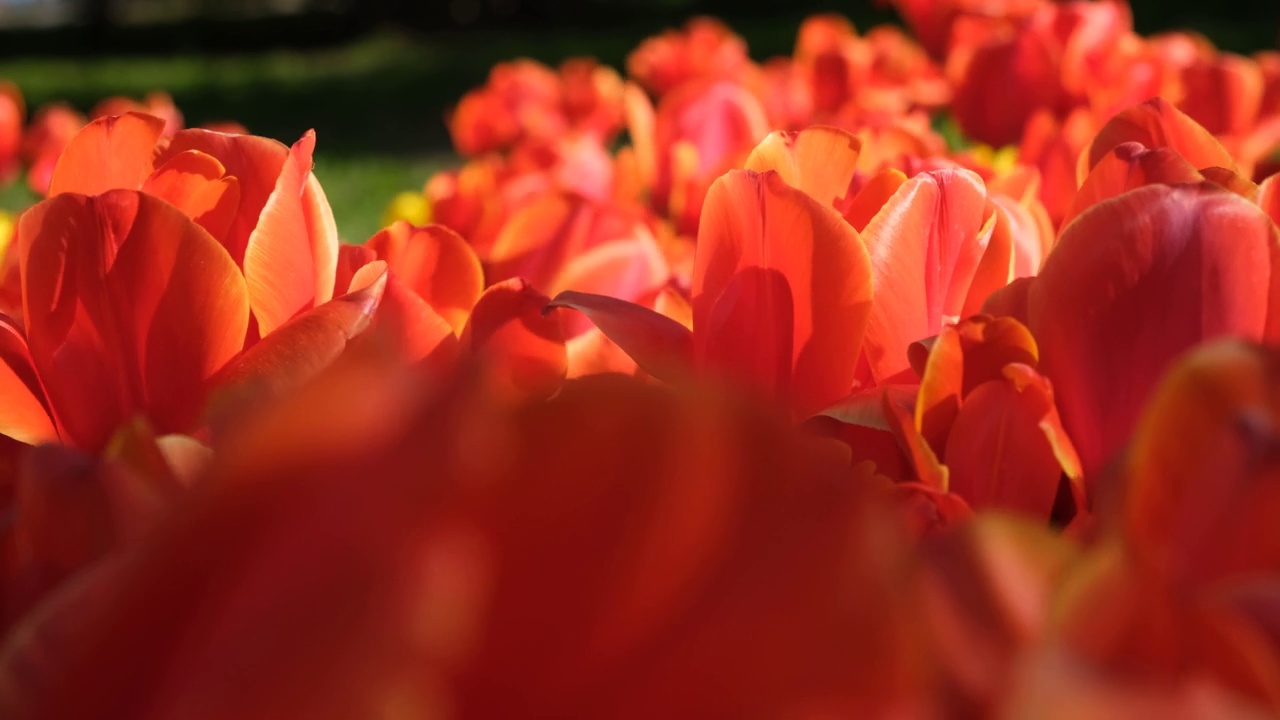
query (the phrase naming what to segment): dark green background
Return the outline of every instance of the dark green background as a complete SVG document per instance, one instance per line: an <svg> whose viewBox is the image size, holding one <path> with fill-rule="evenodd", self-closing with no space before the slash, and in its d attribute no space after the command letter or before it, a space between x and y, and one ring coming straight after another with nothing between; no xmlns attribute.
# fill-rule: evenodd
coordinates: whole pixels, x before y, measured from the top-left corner
<svg viewBox="0 0 1280 720"><path fill-rule="evenodd" d="M432 170L454 162L442 119L446 110L464 91L483 82L490 66L502 60L525 55L551 63L576 55L592 55L617 67L642 39L699 12L719 15L745 37L755 58L790 53L799 22L812 12L839 11L863 28L896 19L893 13L868 2L733 2L726 0L467 0L479 3L475 20L461 25L454 19L449 0L318 0L332 10L249 22L235 17L233 0L192 0L193 15L176 23L121 25L101 16L98 23L36 31L0 31L0 76L18 83L32 106L63 99L85 111L106 95L125 94L138 97L155 88L169 90L191 124L234 118L259 133L290 142L310 127L318 131L317 173L326 187L344 237L360 241L377 229L382 208L395 191L420 187ZM1244 52L1275 46L1280 26L1280 2L1162 2L1142 0L1133 3L1136 25L1143 33L1188 26L1202 31L1222 47ZM0 194L0 206L18 210L33 199L18 186Z"/></svg>

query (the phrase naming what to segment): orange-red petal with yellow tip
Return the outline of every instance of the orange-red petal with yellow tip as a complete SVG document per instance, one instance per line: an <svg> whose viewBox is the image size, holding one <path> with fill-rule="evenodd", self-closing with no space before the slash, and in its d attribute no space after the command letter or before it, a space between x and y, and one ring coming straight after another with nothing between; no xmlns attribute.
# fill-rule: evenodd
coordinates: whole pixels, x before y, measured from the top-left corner
<svg viewBox="0 0 1280 720"><path fill-rule="evenodd" d="M1129 142L1137 142L1148 148L1170 148L1187 160L1194 168L1221 167L1236 170L1236 163L1226 149L1207 131L1188 116L1162 98L1156 97L1120 112L1103 126L1081 157L1078 178L1083 179L1091 169L1097 166L1116 146Z"/></svg>
<svg viewBox="0 0 1280 720"><path fill-rule="evenodd" d="M931 342L927 360L922 368L920 386L914 409L914 425L938 457L945 456L947 439L960 408L964 393L965 354L960 334L954 326L947 326Z"/></svg>
<svg viewBox="0 0 1280 720"><path fill-rule="evenodd" d="M833 210L786 184L778 174L737 170L720 177L709 191L699 230L692 295L695 358L700 366L724 373L790 405L799 417L812 415L847 395L852 387L872 295L871 263L856 231Z"/></svg>
<svg viewBox="0 0 1280 720"><path fill-rule="evenodd" d="M331 365L347 348L349 344L369 327L377 311L387 284L386 270L371 278L356 273L352 281L357 289L301 314L238 356L212 379L213 388L208 417L216 425L234 422L237 415L249 407L277 397L287 390L303 384Z"/></svg>
<svg viewBox="0 0 1280 720"><path fill-rule="evenodd" d="M908 368L907 349L912 342L938 333L944 322L957 320L989 240L995 216L988 211L985 188L980 177L970 171L957 169L922 173L903 184L862 233L871 260L875 282L875 299L868 323L864 349L873 376L878 382L894 376Z"/></svg>
<svg viewBox="0 0 1280 720"><path fill-rule="evenodd" d="M1100 158L1090 171L1068 207L1061 223L1063 229L1073 219L1086 209L1104 200L1144 185L1160 183L1167 184L1197 183L1205 179L1197 169L1174 149L1167 147L1148 148L1137 142L1125 142L1113 148Z"/></svg>
<svg viewBox="0 0 1280 720"><path fill-rule="evenodd" d="M558 312L544 312L550 300L520 278L513 278L489 287L477 302L460 338L460 348L463 356L477 359L483 364L494 388L512 398L548 397L557 391L566 377L568 361L563 328Z"/></svg>
<svg viewBox="0 0 1280 720"><path fill-rule="evenodd" d="M251 306L262 337L266 337L301 312L326 302L332 297L338 250L337 234L328 205L311 171L315 139L314 131L308 131L292 148L246 246L243 267L250 294Z"/></svg>
<svg viewBox="0 0 1280 720"><path fill-rule="evenodd" d="M1255 205L1212 184L1197 186L1144 186L1094 206L1070 224L1028 294L1028 326L1040 346L1040 369L1055 385L1062 422L1080 454L1086 478L1100 470L1127 439L1159 378L1183 352L1211 338L1228 335L1259 340L1270 335L1280 313L1280 231Z"/></svg>
<svg viewBox="0 0 1280 720"><path fill-rule="evenodd" d="M1052 391L1047 382L1028 366L1014 363L1004 367L1004 377L984 383L967 396L954 421L943 458L950 471L950 491L963 496L974 509L998 508L1018 512L1040 521L1048 521L1064 470L1058 459L1058 451L1041 425L1057 425Z"/></svg>
<svg viewBox="0 0 1280 720"><path fill-rule="evenodd" d="M236 177L240 190L240 201L235 218L225 238L220 238L237 264L243 267L246 248L251 234L257 225L263 209L276 186L291 149L276 140L247 134L230 134L200 129L187 129L175 134L168 145L155 160L161 166L175 155L191 150L198 150L215 158L225 167L225 175Z"/></svg>
<svg viewBox="0 0 1280 720"><path fill-rule="evenodd" d="M83 128L69 141L55 165L48 192L49 196L69 192L90 195L100 194L112 189L138 189L153 170L156 145L163 131L164 123L163 119L140 113L130 112L123 115L100 118L91 122Z"/></svg>
<svg viewBox="0 0 1280 720"><path fill-rule="evenodd" d="M917 387L892 385L885 388L882 397L882 406L887 423L897 439L900 447L910 460L916 477L924 486L945 493L949 486L949 469L939 461L939 456L916 427L914 420L914 410L919 392Z"/></svg>
<svg viewBox="0 0 1280 720"><path fill-rule="evenodd" d="M378 258L385 261L397 279L411 289L451 326L456 334L461 333L471 309L484 290L484 273L476 253L462 237L443 225L414 226L406 222L398 221L374 234L364 245L376 253Z"/></svg>
<svg viewBox="0 0 1280 720"><path fill-rule="evenodd" d="M12 320L0 314L0 395L5 399L0 405L0 434L31 444L57 441L58 435L45 403L45 394L34 369L25 338Z"/></svg>
<svg viewBox="0 0 1280 720"><path fill-rule="evenodd" d="M757 172L777 171L784 182L804 192L819 202L828 205L836 205L847 196L856 169L861 142L851 134L838 128L823 126L812 126L800 131L776 131L767 136L748 156L743 168Z"/></svg>
<svg viewBox="0 0 1280 720"><path fill-rule="evenodd" d="M564 290L547 305L552 308L570 308L582 312L612 341L631 357L639 367L658 379L677 380L689 374L693 367L694 337L692 332L675 320L641 305L607 296Z"/></svg>
<svg viewBox="0 0 1280 720"><path fill-rule="evenodd" d="M202 228L166 202L137 191L116 190L94 197L65 193L32 208L23 217L18 231L28 338L34 367L44 384L51 409L66 442L91 450L101 449L119 425L137 413L144 413L162 433L191 430L204 400L207 380L241 349L248 319L247 294L242 276L224 249Z"/></svg>
<svg viewBox="0 0 1280 720"><path fill-rule="evenodd" d="M156 169L142 184L141 191L161 198L176 206L220 241L226 237L239 207L240 193L238 179L225 175L225 169L217 159L198 151L187 151L173 156Z"/></svg>
<svg viewBox="0 0 1280 720"><path fill-rule="evenodd" d="M1257 200L1259 188L1257 184L1233 170L1221 167L1201 168L1200 173L1204 179L1245 198L1251 200Z"/></svg>
<svg viewBox="0 0 1280 720"><path fill-rule="evenodd" d="M1162 381L1142 417L1129 453L1123 518L1125 533L1136 554L1156 571L1184 583L1198 584L1235 578L1242 579L1270 571L1280 563L1280 538L1267 525L1280 509L1280 462L1275 424L1280 415L1276 391L1280 384L1280 358L1274 350L1230 340L1201 347L1184 357Z"/></svg>

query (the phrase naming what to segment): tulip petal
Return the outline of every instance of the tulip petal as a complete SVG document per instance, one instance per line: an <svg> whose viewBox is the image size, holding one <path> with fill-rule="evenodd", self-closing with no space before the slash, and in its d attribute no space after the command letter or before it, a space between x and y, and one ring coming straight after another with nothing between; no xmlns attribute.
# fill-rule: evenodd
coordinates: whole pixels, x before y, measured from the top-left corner
<svg viewBox="0 0 1280 720"><path fill-rule="evenodd" d="M1197 169L1174 149L1167 147L1147 148L1136 142L1127 142L1116 146L1100 158L1091 170L1068 207L1061 224L1063 228L1073 219L1086 209L1099 202L1144 185L1160 183L1169 184L1198 183L1205 179Z"/></svg>
<svg viewBox="0 0 1280 720"><path fill-rule="evenodd" d="M1221 167L1236 170L1237 166L1230 154L1212 135L1188 116L1162 98L1156 97L1120 112L1104 125L1081 158L1080 178L1101 162L1106 155L1119 145L1129 142L1136 142L1148 148L1170 148L1187 160L1194 168Z"/></svg>
<svg viewBox="0 0 1280 720"><path fill-rule="evenodd" d="M759 174L744 170L725 174L711 187L701 219L693 285L695 359L701 366L720 370L790 404L800 417L812 415L850 393L871 300L871 266L858 234L833 210L788 185L774 172Z"/></svg>
<svg viewBox="0 0 1280 720"><path fill-rule="evenodd" d="M879 172L866 182L843 211L844 218L860 233L864 232L873 218L907 180L907 176L898 169L889 168Z"/></svg>
<svg viewBox="0 0 1280 720"><path fill-rule="evenodd" d="M332 297L338 250L337 233L327 201L311 171L315 139L314 131L308 131L292 148L246 246L244 258L244 273L250 293L251 305L261 336L265 337L301 312L324 303Z"/></svg>
<svg viewBox="0 0 1280 720"><path fill-rule="evenodd" d="M137 191L117 190L93 197L65 193L33 207L21 219L19 236L28 336L33 363L45 386L53 416L65 431L64 440L87 449L100 449L119 425L137 413L144 413L161 432L189 431L197 417L207 389L207 380L241 349L247 324L247 296L242 276L223 248L202 228L166 202Z"/></svg>
<svg viewBox="0 0 1280 720"><path fill-rule="evenodd" d="M112 189L138 189L152 172L156 145L163 131L164 123L160 118L130 111L122 115L98 118L82 128L68 143L55 165L48 192L50 196L68 192L89 195L98 195Z"/></svg>
<svg viewBox="0 0 1280 720"><path fill-rule="evenodd" d="M381 302L387 283L386 267L380 266L375 277L361 277L358 271L352 282L353 290L329 302L304 312L241 354L213 378L215 396L211 404L215 422L225 420L243 409L242 405L260 403L306 382L331 365L347 348L352 341L369 327Z"/></svg>
<svg viewBox="0 0 1280 720"><path fill-rule="evenodd" d="M522 279L514 278L489 287L478 301L460 338L461 351L464 356L478 358L484 363L494 387L508 396L518 398L551 396L560 386L566 377L568 361L564 335L559 315L555 313L544 314L544 310L550 301Z"/></svg>
<svg viewBox="0 0 1280 720"><path fill-rule="evenodd" d="M385 261L397 280L413 291L450 325L456 334L461 333L471 309L484 290L484 272L474 250L461 236L442 225L416 227L404 222L396 222L374 235L365 245L376 253L378 258Z"/></svg>
<svg viewBox="0 0 1280 720"><path fill-rule="evenodd" d="M1042 371L1055 385L1063 424L1080 452L1086 478L1096 473L1125 441L1157 381L1180 353L1202 342L1225 334L1261 340L1280 316L1280 231L1250 202L1210 184L1198 186L1145 186L1093 206L1067 227L1041 273L1027 291L1028 326L1039 344Z"/></svg>
<svg viewBox="0 0 1280 720"><path fill-rule="evenodd" d="M142 191L163 199L177 207L203 227L214 237L220 240L226 237L240 204L239 182L236 178L227 176L221 163L211 156L197 151L187 151L170 157L142 183Z"/></svg>
<svg viewBox="0 0 1280 720"><path fill-rule="evenodd" d="M980 177L968 170L943 170L920 174L903 184L867 227L864 238L872 263L876 291L864 347L874 379L882 381L908 369L907 348L912 342L938 333L945 321L957 319L987 246L996 216L988 211L985 189Z"/></svg>
<svg viewBox="0 0 1280 720"><path fill-rule="evenodd" d="M551 293L571 291L604 295L631 302L638 302L651 297L670 279L670 271L660 250L652 239L644 236L638 236L634 239L618 240L605 243L570 259L549 287ZM583 323L575 323L572 319L566 318L566 334L573 338L590 327L590 322L583 318Z"/></svg>
<svg viewBox="0 0 1280 720"><path fill-rule="evenodd" d="M838 128L822 126L812 126L798 132L776 131L767 136L748 156L743 168L761 173L771 170L778 172L783 181L825 205L835 205L847 195L856 169L861 143L851 134Z"/></svg>
<svg viewBox="0 0 1280 720"><path fill-rule="evenodd" d="M36 375L25 338L10 319L0 315L0 396L5 400L0 405L0 433L25 443L34 444L57 441L58 435L45 404L45 394Z"/></svg>
<svg viewBox="0 0 1280 720"><path fill-rule="evenodd" d="M1004 377L981 384L968 395L955 418L943 459L950 471L950 491L962 495L974 509L998 508L1019 512L1039 521L1047 521L1053 508L1064 469L1059 462L1056 449L1042 428L1043 423L1056 424L1056 412L1048 383L1028 366L1014 363L1005 367Z"/></svg>
<svg viewBox="0 0 1280 720"><path fill-rule="evenodd" d="M1280 507L1277 477L1275 421L1280 410L1275 391L1280 380L1280 359L1272 350L1228 340L1201 347L1184 357L1160 384L1143 415L1130 452L1124 514L1126 535L1143 561L1180 582L1203 583L1268 573L1280 560L1280 539L1266 528Z"/></svg>
<svg viewBox="0 0 1280 720"><path fill-rule="evenodd" d="M215 158L224 166L226 175L237 179L240 191L240 203L234 220L223 242L237 264L243 267L246 249L249 239L290 155L290 148L275 140L247 134L229 134L199 129L188 129L176 133L165 150L155 160L162 165L174 156L190 150L197 150Z"/></svg>
<svg viewBox="0 0 1280 720"><path fill-rule="evenodd" d="M693 365L693 333L675 320L640 305L606 296L564 290L547 305L552 308L572 308L583 313L612 341L631 357L639 367L659 379L671 381L688 374Z"/></svg>

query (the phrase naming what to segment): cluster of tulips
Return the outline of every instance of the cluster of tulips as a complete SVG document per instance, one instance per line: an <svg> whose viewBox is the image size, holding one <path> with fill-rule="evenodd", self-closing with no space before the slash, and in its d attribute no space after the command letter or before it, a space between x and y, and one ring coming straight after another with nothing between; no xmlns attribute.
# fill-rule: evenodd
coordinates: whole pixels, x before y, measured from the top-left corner
<svg viewBox="0 0 1280 720"><path fill-rule="evenodd" d="M657 717L1269 717L1280 711L1280 187L1272 154L1280 145L1280 53L1233 56L1190 34L1138 37L1123 2L896 0L917 40L890 26L860 34L841 17L814 16L801 26L794 55L755 64L734 32L707 18L647 40L629 56L625 75L588 59L500 64L447 118L463 163L393 202L388 226L362 244L342 243L312 162L313 132L289 146L230 127L194 129L123 101L66 134L37 185L48 197L19 216L0 272L0 717L15 719ZM955 148L933 129L943 116L973 141Z"/></svg>

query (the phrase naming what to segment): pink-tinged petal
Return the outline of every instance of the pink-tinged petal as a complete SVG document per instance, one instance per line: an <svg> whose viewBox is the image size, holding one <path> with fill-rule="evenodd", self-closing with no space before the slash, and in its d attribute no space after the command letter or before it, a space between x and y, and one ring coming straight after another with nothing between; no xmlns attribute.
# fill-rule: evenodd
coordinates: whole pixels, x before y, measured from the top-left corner
<svg viewBox="0 0 1280 720"><path fill-rule="evenodd" d="M455 333L461 333L471 309L484 290L484 272L474 250L460 235L442 225L416 227L406 222L399 221L373 235L365 245L376 253L378 258L385 261L397 280L411 289L451 326Z"/></svg>
<svg viewBox="0 0 1280 720"><path fill-rule="evenodd" d="M640 368L657 378L665 380L677 380L688 375L693 366L694 334L678 322L664 315L637 304L607 296L564 290L547 305L552 308L570 308L582 312L612 341L631 357Z"/></svg>
<svg viewBox="0 0 1280 720"><path fill-rule="evenodd" d="M89 123L74 136L63 150L54 168L48 194L53 195L69 192L90 195L98 195L112 189L138 189L153 170L156 145L163 131L164 123L159 117L131 112L123 115L100 118Z"/></svg>
<svg viewBox="0 0 1280 720"><path fill-rule="evenodd" d="M235 422L237 416L248 407L258 405L308 381L333 364L356 338L370 326L382 300L388 279L385 267L378 264L376 274L355 272L351 291L324 304L306 311L254 345L225 366L212 380L213 396L210 404L211 420L215 425Z"/></svg>
<svg viewBox="0 0 1280 720"><path fill-rule="evenodd" d="M208 379L241 349L248 319L245 281L225 250L203 229L168 203L137 191L117 190L95 197L64 193L30 209L20 221L19 237L28 337L33 363L45 387L51 409L66 442L91 450L101 449L117 427L137 413L144 413L161 432L183 432L193 428L205 397Z"/></svg>
<svg viewBox="0 0 1280 720"><path fill-rule="evenodd" d="M520 277L539 288L550 288L567 264L580 254L609 241L653 236L641 214L634 209L588 199L577 195L551 192L542 195L515 213L504 226L484 260L487 265L489 283Z"/></svg>
<svg viewBox="0 0 1280 720"><path fill-rule="evenodd" d="M34 369L26 340L10 318L0 315L0 397L4 398L0 406L0 434L31 444L57 441L58 435L45 404L45 394Z"/></svg>
<svg viewBox="0 0 1280 720"><path fill-rule="evenodd" d="M957 169L921 173L900 187L862 233L872 264L876 292L864 346L872 376L879 382L908 369L907 348L914 341L937 334L944 322L957 320L993 230L995 215L988 210L985 188L980 177L970 171Z"/></svg>
<svg viewBox="0 0 1280 720"><path fill-rule="evenodd" d="M1136 142L1148 148L1170 148L1187 160L1194 168L1219 167L1237 169L1233 158L1211 134L1185 114L1161 98L1157 97L1120 112L1104 125L1081 158L1082 164L1079 170L1079 178L1083 177L1117 146L1129 142Z"/></svg>
<svg viewBox="0 0 1280 720"><path fill-rule="evenodd" d="M954 422L943 459L950 471L950 491L963 496L974 509L999 508L1023 513L1036 520L1047 521L1053 508L1064 469L1058 458L1059 451L1041 426L1047 423L1051 426L1057 423L1052 391L1047 382L1028 366L1014 363L1005 367L1004 377L982 384L966 397ZM1069 456L1075 454L1068 443L1064 448Z"/></svg>
<svg viewBox="0 0 1280 720"><path fill-rule="evenodd" d="M237 178L240 190L240 201L235 218L225 238L220 238L238 265L243 266L246 248L251 234L257 225L263 209L276 186L291 150L274 139L244 134L231 134L199 129L179 131L155 160L161 166L175 155L191 150L197 150L214 157L224 166L227 175Z"/></svg>
<svg viewBox="0 0 1280 720"><path fill-rule="evenodd" d="M514 398L547 397L557 391L566 377L568 361L563 330L558 312L543 313L550 301L522 279L516 278L489 287L478 301L460 338L461 353L466 357L477 358L482 362L494 387L501 392Z"/></svg>
<svg viewBox="0 0 1280 720"><path fill-rule="evenodd" d="M612 241L598 246L570 260L548 288L552 294L569 291L607 296L630 302L640 302L653 296L670 278L670 271L660 250L651 238L641 235L633 239ZM567 337L575 337L590 328L590 322L585 318L564 318Z"/></svg>
<svg viewBox="0 0 1280 720"><path fill-rule="evenodd" d="M771 170L776 171L785 183L804 192L819 202L828 205L835 205L845 198L856 170L861 144L852 134L834 127L813 126L797 132L775 131L765 138L749 155L744 165L745 169L761 173Z"/></svg>
<svg viewBox="0 0 1280 720"><path fill-rule="evenodd" d="M1099 202L1144 185L1161 183L1166 184L1198 183L1205 179L1197 169L1174 149L1167 147L1148 148L1136 142L1128 142L1115 146L1094 165L1067 209L1062 221L1063 228L1080 213Z"/></svg>
<svg viewBox="0 0 1280 720"><path fill-rule="evenodd" d="M227 236L240 204L239 180L225 175L225 169L217 159L198 151L187 151L170 157L142 183L142 191L168 201L205 228L212 236L221 241Z"/></svg>
<svg viewBox="0 0 1280 720"><path fill-rule="evenodd" d="M703 367L724 373L790 405L799 417L812 415L847 395L852 388L872 297L871 265L858 233L833 210L787 184L774 172L759 174L744 170L724 174L712 187L702 214L692 291L696 361Z"/></svg>
<svg viewBox="0 0 1280 720"><path fill-rule="evenodd" d="M266 337L301 312L324 303L332 297L338 250L337 233L327 201L311 171L315 139L314 131L308 131L291 149L272 192L247 243L244 258L244 274L249 288L252 310L262 337Z"/></svg>
<svg viewBox="0 0 1280 720"><path fill-rule="evenodd" d="M1098 472L1128 437L1156 382L1179 354L1207 340L1224 335L1255 339L1266 338L1280 313L1279 230L1255 205L1214 185L1195 186L1145 186L1093 206L1067 227L1054 251L1027 294L1028 326L1040 345L1041 370L1055 384L1062 421L1080 453L1086 479Z"/></svg>

